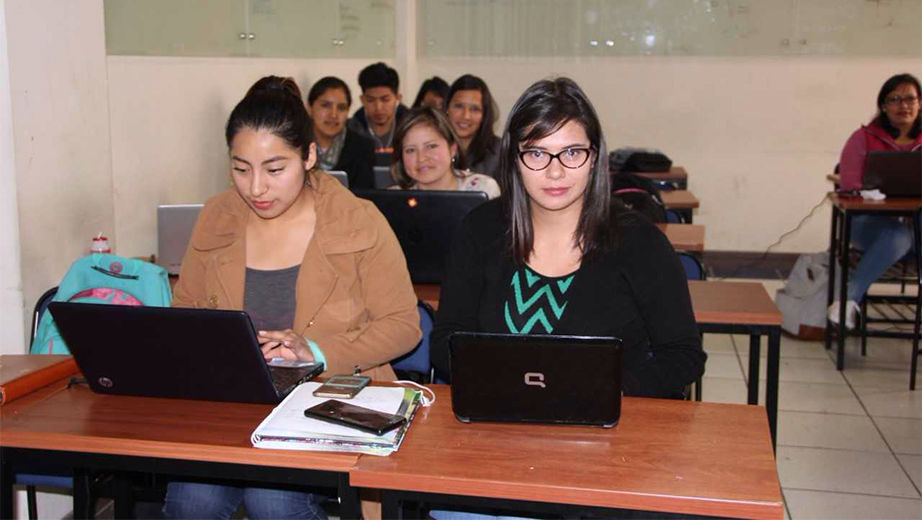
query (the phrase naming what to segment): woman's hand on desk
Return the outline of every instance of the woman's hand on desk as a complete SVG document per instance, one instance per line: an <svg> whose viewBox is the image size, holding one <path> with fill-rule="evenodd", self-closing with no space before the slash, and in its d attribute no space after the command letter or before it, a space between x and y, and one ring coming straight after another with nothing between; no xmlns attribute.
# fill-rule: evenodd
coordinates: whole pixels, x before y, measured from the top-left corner
<svg viewBox="0 0 922 520"><path fill-rule="evenodd" d="M291 329L276 331L258 331L258 338L262 352L267 360L274 358L295 359L303 361L314 361L314 356L305 339Z"/></svg>

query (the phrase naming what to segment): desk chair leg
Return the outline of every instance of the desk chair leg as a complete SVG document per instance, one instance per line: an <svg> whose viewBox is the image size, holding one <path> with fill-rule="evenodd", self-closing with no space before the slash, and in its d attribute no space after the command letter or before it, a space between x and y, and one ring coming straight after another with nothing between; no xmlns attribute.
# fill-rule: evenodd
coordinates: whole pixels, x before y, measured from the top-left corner
<svg viewBox="0 0 922 520"><path fill-rule="evenodd" d="M35 486L27 486L26 491L27 496L28 518L31 520L38 520L37 507L37 492Z"/></svg>
<svg viewBox="0 0 922 520"><path fill-rule="evenodd" d="M836 361L837 370L842 371L844 368L844 358L845 342L847 337L846 316L847 306L848 270L848 264L850 245L851 223L851 215L846 212L843 216L844 219L842 243L843 249L841 253L842 262L841 271L840 292L839 323L837 327L838 331Z"/></svg>
<svg viewBox="0 0 922 520"><path fill-rule="evenodd" d="M120 472L115 474L113 481L115 503L114 504L114 512L115 518L135 518L134 507L134 498L133 493L134 487L132 478L130 473L124 473Z"/></svg>
<svg viewBox="0 0 922 520"><path fill-rule="evenodd" d="M392 491L384 491L381 496L382 500L382 518L401 520L403 519L401 504L399 493Z"/></svg>
<svg viewBox="0 0 922 520"><path fill-rule="evenodd" d="M915 390L916 376L920 345L920 322L922 322L922 221L922 210L912 218L915 243L917 275L917 293L912 348L913 348L911 365L910 390Z"/></svg>
<svg viewBox="0 0 922 520"><path fill-rule="evenodd" d="M775 450L777 445L777 426L779 379L780 363L780 350L781 332L779 327L770 331L768 337L767 363L766 386L766 393L765 402L768 415L770 434L772 441L773 450Z"/></svg>
<svg viewBox="0 0 922 520"><path fill-rule="evenodd" d="M700 402L702 401L703 391L702 384L703 378L699 378L695 383L695 401Z"/></svg>

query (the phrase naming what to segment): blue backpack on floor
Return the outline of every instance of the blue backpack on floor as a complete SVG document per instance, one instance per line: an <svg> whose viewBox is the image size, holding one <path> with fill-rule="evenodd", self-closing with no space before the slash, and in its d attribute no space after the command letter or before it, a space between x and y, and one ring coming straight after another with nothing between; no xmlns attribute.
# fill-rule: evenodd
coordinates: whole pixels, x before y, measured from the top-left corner
<svg viewBox="0 0 922 520"><path fill-rule="evenodd" d="M81 258L72 264L60 284L53 301L58 302L76 302L121 305L166 307L170 305L172 295L166 270L151 263L109 254L92 254ZM34 341L30 350L30 354L71 354L55 324L50 312L45 312L41 317ZM100 330L100 334L105 334L105 330Z"/></svg>

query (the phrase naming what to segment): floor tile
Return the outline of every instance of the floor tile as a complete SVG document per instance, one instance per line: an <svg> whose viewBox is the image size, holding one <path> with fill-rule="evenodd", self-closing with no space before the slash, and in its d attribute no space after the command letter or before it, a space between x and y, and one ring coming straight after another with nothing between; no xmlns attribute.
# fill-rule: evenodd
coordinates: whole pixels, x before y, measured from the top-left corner
<svg viewBox="0 0 922 520"><path fill-rule="evenodd" d="M890 446L894 453L899 454L922 455L922 419L893 418L887 417L875 417L874 421L883 435L886 441Z"/></svg>
<svg viewBox="0 0 922 520"><path fill-rule="evenodd" d="M874 417L897 417L922 419L922 390L908 391L908 384L905 390L896 390L887 388L856 386L852 386L869 414Z"/></svg>
<svg viewBox="0 0 922 520"><path fill-rule="evenodd" d="M900 454L902 455L897 455L899 462L906 471L917 488L922 488L922 456Z"/></svg>
<svg viewBox="0 0 922 520"><path fill-rule="evenodd" d="M922 498L895 458L892 454L842 450L780 446L777 450L778 471L782 487L807 490L843 492L907 498ZM797 518L792 509L792 515Z"/></svg>
<svg viewBox="0 0 922 520"><path fill-rule="evenodd" d="M715 402L733 404L747 404L747 388L745 383L742 378L731 378L703 377L702 384L703 396L702 400L706 402Z"/></svg>
<svg viewBox="0 0 922 520"><path fill-rule="evenodd" d="M707 353L734 354L736 353L733 341L731 336L727 334L703 334L703 348Z"/></svg>
<svg viewBox="0 0 922 520"><path fill-rule="evenodd" d="M794 520L809 519L883 519L889 520L904 519L919 519L922 515L922 500L827 492L785 489L784 494L787 506Z"/></svg>
<svg viewBox="0 0 922 520"><path fill-rule="evenodd" d="M891 453L889 448L869 417L864 416L782 411L779 414L778 429L778 444L786 446L812 447L884 453Z"/></svg>
<svg viewBox="0 0 922 520"><path fill-rule="evenodd" d="M781 357L779 371L779 380L783 382L790 381L832 384L847 384L841 372L837 371L833 363L826 359L794 358L787 358ZM760 358L760 379L764 381L767 373L767 358ZM740 355L740 362L748 371L749 355Z"/></svg>
<svg viewBox="0 0 922 520"><path fill-rule="evenodd" d="M828 354L825 349L823 342L813 341L805 341L783 335L781 341L781 358L807 358L828 360ZM767 349L764 345L760 352L763 357L767 355Z"/></svg>
<svg viewBox="0 0 922 520"><path fill-rule="evenodd" d="M738 359L735 354L709 354L705 367L705 375L709 377L735 378L742 379L743 373Z"/></svg>
<svg viewBox="0 0 922 520"><path fill-rule="evenodd" d="M786 381L779 384L779 410L862 415L867 415L850 387L846 385ZM760 380L759 402L764 405L765 378Z"/></svg>
<svg viewBox="0 0 922 520"><path fill-rule="evenodd" d="M910 375L909 364L903 367L877 368L854 366L847 365L845 369L841 372L847 381L854 386L873 387L896 391L909 391ZM922 377L917 375L917 389L922 389Z"/></svg>

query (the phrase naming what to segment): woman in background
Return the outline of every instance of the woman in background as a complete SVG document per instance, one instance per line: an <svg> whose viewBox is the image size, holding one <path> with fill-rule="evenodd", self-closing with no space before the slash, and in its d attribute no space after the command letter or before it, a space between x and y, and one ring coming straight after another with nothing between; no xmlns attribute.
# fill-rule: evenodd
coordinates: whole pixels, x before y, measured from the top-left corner
<svg viewBox="0 0 922 520"><path fill-rule="evenodd" d="M352 101L350 89L340 78L327 76L314 83L307 97L307 110L312 120L312 129L318 150L318 167L327 171L346 171L351 189L374 189L373 167L375 163L374 152L374 143L368 138L355 132L347 132L346 123Z"/></svg>
<svg viewBox="0 0 922 520"><path fill-rule="evenodd" d="M462 169L465 160L460 156L458 141L445 115L437 109L426 107L411 109L396 131L394 139L394 163L391 171L398 188L407 189L457 191L483 191L491 199L499 196L500 190L496 181L488 176Z"/></svg>
<svg viewBox="0 0 922 520"><path fill-rule="evenodd" d="M468 74L457 79L451 86L448 96L448 104L446 109L452 128L457 136L461 151L465 158L465 163L472 170L495 178L499 161L499 140L494 133L494 124L498 116L498 110L488 87L481 78Z"/></svg>
<svg viewBox="0 0 922 520"><path fill-rule="evenodd" d="M270 76L257 82L230 115L225 132L234 187L208 200L196 224L174 293L173 306L244 310L251 316L265 357L324 362L326 375L352 373L355 367L374 380L395 380L389 361L414 348L421 336L415 297L402 251L388 223L371 203L357 198L332 177L317 169L317 150L311 139L311 123L293 79ZM249 518L327 518L321 506L324 496L298 490L226 485L220 482L169 482L163 513L169 518L230 518L242 503ZM203 345L220 357L222 345Z"/></svg>
<svg viewBox="0 0 922 520"><path fill-rule="evenodd" d="M417 108L421 106L425 106L432 107L438 110L444 110L445 101L448 96L449 86L443 79L437 76L433 77L424 81L420 88L412 107Z"/></svg>
<svg viewBox="0 0 922 520"><path fill-rule="evenodd" d="M920 81L910 74L899 74L888 79L880 89L876 102L877 114L867 126L863 126L854 132L844 146L840 160L840 189L844 191L858 190L862 187L867 154L872 151L922 151L922 118L920 114ZM845 319L847 329L854 328L859 305L871 284L881 277L889 268L912 249L913 236L911 223L899 218L875 215L859 215L852 219L851 241L864 252L860 261L850 278L848 286ZM838 299L829 308L828 317L832 323L839 324L840 307Z"/></svg>

